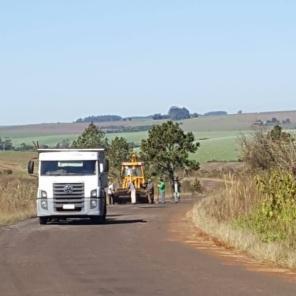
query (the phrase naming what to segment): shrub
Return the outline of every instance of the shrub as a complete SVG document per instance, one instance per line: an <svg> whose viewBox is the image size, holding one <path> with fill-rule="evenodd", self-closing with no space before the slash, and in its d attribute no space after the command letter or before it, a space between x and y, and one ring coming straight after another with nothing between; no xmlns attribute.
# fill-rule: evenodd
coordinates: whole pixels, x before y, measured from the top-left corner
<svg viewBox="0 0 296 296"><path fill-rule="evenodd" d="M203 190L202 186L200 182L196 177L193 182L190 180L186 180L182 181L181 187L181 191L184 193L192 193L190 194L202 193L203 191Z"/></svg>
<svg viewBox="0 0 296 296"><path fill-rule="evenodd" d="M239 177L233 175L225 176L224 183L224 188L220 189L208 198L203 200L203 207L207 215L213 218L219 222L231 222L236 219L248 213L251 213L254 208L261 200L261 196L256 188L256 183L255 179L249 176Z"/></svg>
<svg viewBox="0 0 296 296"><path fill-rule="evenodd" d="M203 188L200 181L196 178L195 178L191 186L192 188L192 192L195 193L201 193L203 192Z"/></svg>
<svg viewBox="0 0 296 296"><path fill-rule="evenodd" d="M37 184L35 179L24 177L17 176L17 177L9 175L11 176L1 176L0 187L0 224L7 224L15 222L35 215L36 191Z"/></svg>
<svg viewBox="0 0 296 296"><path fill-rule="evenodd" d="M259 170L270 170L274 168L280 168L286 170L292 171L295 166L296 160L296 142L294 137L287 133L282 131L281 127L275 125L274 129L267 133L262 130L257 131L254 135L248 138L244 136L241 139L241 159L247 164L249 168L256 171Z"/></svg>
<svg viewBox="0 0 296 296"><path fill-rule="evenodd" d="M285 241L289 246L296 247L296 182L294 177L290 172L279 170L274 170L271 172L257 177L257 190L263 196L263 200L251 214L240 219L239 223L243 226L250 228L258 234L263 241Z"/></svg>

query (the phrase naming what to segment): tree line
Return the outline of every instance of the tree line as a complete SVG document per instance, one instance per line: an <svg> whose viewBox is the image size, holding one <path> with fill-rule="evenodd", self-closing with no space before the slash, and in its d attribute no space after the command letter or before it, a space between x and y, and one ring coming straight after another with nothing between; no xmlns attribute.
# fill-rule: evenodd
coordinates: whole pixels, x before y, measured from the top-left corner
<svg viewBox="0 0 296 296"><path fill-rule="evenodd" d="M140 157L145 163L148 175L151 176L159 175L166 176L169 181L173 184L175 176L177 170L182 169L187 171L194 170L198 170L199 166L198 162L190 159L190 154L195 153L199 147L199 143L195 141L192 131L187 133L181 129L180 124L172 121L167 122L152 127L149 131L147 139L142 140L140 150ZM115 137L110 143L104 132L98 128L95 124L91 123L77 139L72 144L72 148L90 148L105 147L110 163L111 171L111 175L118 176L120 172L121 163L129 158L134 148L129 144L125 138L121 137Z"/></svg>
<svg viewBox="0 0 296 296"><path fill-rule="evenodd" d="M75 121L77 123L95 123L104 122L125 121L130 121L136 119L145 119L162 120L166 119L175 121L198 117L199 115L196 113L191 113L186 107L182 107L172 106L169 110L167 114L165 114L157 113L152 115L146 116L140 116L124 118L120 116L116 115L107 115L89 116L84 118L80 118Z"/></svg>
<svg viewBox="0 0 296 296"><path fill-rule="evenodd" d="M199 147L199 143L195 141L194 136L192 132L185 133L178 122L168 121L159 125L155 125L149 130L147 139L142 140L140 148L140 156L146 165L148 176L160 175L165 176L173 183L176 171L182 169L187 171L196 170L200 167L197 161L190 159L190 154L195 153ZM56 148L105 148L110 162L111 171L111 175L115 176L119 176L122 162L128 160L133 152L134 148L124 137L116 137L110 141L108 140L104 131L103 131L93 123L90 123L80 136L72 142L66 139L56 145ZM16 150L12 143L11 139L5 138L4 140L0 139L0 148L8 150ZM22 151L29 150L34 150L33 146L23 143L17 149ZM48 148L46 145L41 148Z"/></svg>
<svg viewBox="0 0 296 296"><path fill-rule="evenodd" d="M7 137L6 136L3 140L0 136L0 150L4 151L7 150L14 150L14 147L11 139Z"/></svg>

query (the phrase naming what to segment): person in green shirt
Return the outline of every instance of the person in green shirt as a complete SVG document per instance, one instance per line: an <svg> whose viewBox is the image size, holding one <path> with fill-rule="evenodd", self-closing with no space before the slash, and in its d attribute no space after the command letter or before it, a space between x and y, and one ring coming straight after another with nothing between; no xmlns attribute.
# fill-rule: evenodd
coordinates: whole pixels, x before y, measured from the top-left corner
<svg viewBox="0 0 296 296"><path fill-rule="evenodd" d="M164 181L163 178L161 178L159 184L158 183L159 195L159 203L163 203L161 204L165 203L165 194L166 186Z"/></svg>

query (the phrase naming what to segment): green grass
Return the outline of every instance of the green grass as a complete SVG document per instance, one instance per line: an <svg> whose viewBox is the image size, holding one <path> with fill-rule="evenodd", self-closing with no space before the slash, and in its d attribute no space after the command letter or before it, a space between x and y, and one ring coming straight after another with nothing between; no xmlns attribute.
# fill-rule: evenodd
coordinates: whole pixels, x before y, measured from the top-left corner
<svg viewBox="0 0 296 296"><path fill-rule="evenodd" d="M238 138L242 133L247 134L251 131L210 131L208 132L194 132L196 139L200 142L201 146L197 153L192 157L202 163L213 160L222 161L234 161L238 159L239 151ZM63 134L61 135L43 135L32 137L13 137L12 139L15 146L22 144L20 143L32 144L32 141L37 141L41 144L52 146L56 145L56 143L60 142L64 139L68 139L72 142L78 135L74 134ZM111 140L117 136L121 137L125 137L128 141L139 145L142 139L146 138L148 134L147 132L133 132L129 133L118 133L108 134L107 137Z"/></svg>
<svg viewBox="0 0 296 296"><path fill-rule="evenodd" d="M75 139L80 135L78 134L62 134L60 135L39 135L35 136L11 137L12 141L15 146L19 146L21 143L32 144L33 140L34 142L38 141L40 145L41 144L52 146L54 146L59 142L60 142L64 139L69 139L71 143ZM124 137L129 141L127 142L132 142L136 144L140 144L142 139L146 138L148 133L146 132L133 132L129 133L115 133L107 134L107 138L111 140L115 138L116 136L120 137Z"/></svg>
<svg viewBox="0 0 296 296"><path fill-rule="evenodd" d="M21 174L25 174L26 176L27 165L28 161L34 157L38 155L37 154L33 152L24 152L10 151L6 151L4 152L0 152L0 171L4 169L11 169L14 173Z"/></svg>
<svg viewBox="0 0 296 296"><path fill-rule="evenodd" d="M15 137L11 137L12 141L15 146L19 146L20 144L24 143L32 145L32 141L37 142L38 140L39 144L41 144L45 145L54 146L59 142L60 142L64 139L70 139L68 140L72 141L78 137L78 135L74 134L51 135L44 135L40 134L42 135L31 136L27 136L19 137L20 136Z"/></svg>
<svg viewBox="0 0 296 296"><path fill-rule="evenodd" d="M210 161L234 161L238 160L239 154L239 149L238 140L235 138L215 138L203 141L200 141L200 148L196 154L192 157L197 160L201 163L204 163Z"/></svg>
<svg viewBox="0 0 296 296"><path fill-rule="evenodd" d="M107 135L108 139L112 140L113 139L116 137L122 137L126 138L128 142L133 143L139 145L141 144L142 139L143 139L147 138L148 134L148 132L131 132L129 133L115 133L109 134Z"/></svg>
<svg viewBox="0 0 296 296"><path fill-rule="evenodd" d="M253 131L237 131L220 131L198 132L194 132L195 137L200 143L200 147L197 153L192 156L192 158L197 160L201 163L205 163L209 161L234 161L238 160L239 156L239 137L244 134L245 135L251 134ZM59 142L63 139L68 139L72 141L79 135L56 135L54 136L42 136L34 138L29 137L17 138L12 139L16 145L18 145L23 142L31 144L33 140L36 141L38 140L40 144L44 144L52 146ZM132 142L138 145L140 144L142 139L146 138L148 133L146 132L133 132L131 133L120 133L108 134L107 137L111 140L117 136L126 138L128 142ZM295 131L288 131L293 133Z"/></svg>
<svg viewBox="0 0 296 296"><path fill-rule="evenodd" d="M209 161L237 161L239 157L240 152L239 151L239 137L243 134L247 135L251 133L250 131L215 131L211 132L206 132L194 133L196 138L200 143L200 148L197 153L191 158L198 160L201 164Z"/></svg>

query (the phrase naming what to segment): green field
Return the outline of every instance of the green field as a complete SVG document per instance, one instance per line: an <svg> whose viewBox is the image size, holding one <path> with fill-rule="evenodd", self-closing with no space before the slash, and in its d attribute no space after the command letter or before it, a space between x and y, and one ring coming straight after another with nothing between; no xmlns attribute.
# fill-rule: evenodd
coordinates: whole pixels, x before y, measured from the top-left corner
<svg viewBox="0 0 296 296"><path fill-rule="evenodd" d="M200 148L197 153L192 157L197 160L201 163L204 163L210 161L234 161L238 160L240 152L239 141L239 137L243 134L247 135L250 134L250 131L231 131L227 132L205 132L195 133L195 137L199 140L200 144Z"/></svg>
<svg viewBox="0 0 296 296"><path fill-rule="evenodd" d="M32 144L33 140L34 142L38 141L40 145L41 144L45 145L54 146L58 143L62 141L63 139L67 139L71 142L76 139L79 135L80 134L72 134L50 135L44 135L40 134L40 135L29 136L19 137L21 136L13 137L15 136L9 137L12 139L13 143L15 146L19 146L21 143ZM111 140L117 136L124 137L130 142L132 142L136 144L140 144L141 140L147 136L147 132L133 132L129 133L115 133L107 134L107 138Z"/></svg>
<svg viewBox="0 0 296 296"><path fill-rule="evenodd" d="M220 161L232 161L238 159L239 151L238 138L242 133L247 134L251 131L210 131L208 132L194 132L195 137L200 143L200 148L193 158L203 163L209 161L215 160ZM24 137L12 137L13 143L17 146L21 144L21 143L32 144L32 141L37 141L41 144L52 146L56 145L56 143L60 142L64 139L68 139L72 141L79 135L68 134L52 135ZM131 133L113 133L107 135L108 139L112 140L115 136L124 137L131 143L140 144L142 139L146 138L148 133L146 132L133 132Z"/></svg>
<svg viewBox="0 0 296 296"><path fill-rule="evenodd" d="M275 117L279 120L284 120L289 118L291 122L289 126L284 126L293 130L296 126L296 111L288 111L286 112L280 112L258 113L222 116L203 116L198 118L181 121L180 123L182 127L186 132L190 131L194 133L197 140L200 142L201 146L197 153L191 156L202 163L215 160L220 161L228 161L237 160L239 156L239 148L238 139L241 134L251 134L253 123L257 120L265 121ZM72 123L53 123L51 124L41 124L22 126L0 127L0 137L7 137L11 138L15 146L19 146L21 143L32 144L32 140L44 145L53 146L64 139L68 139L71 143L87 126L86 122L82 124ZM144 126L163 123L163 121L144 120L139 120L101 123L97 124L102 128L115 127L131 127ZM127 132L123 133L115 133L107 134L108 139L112 139L117 136L125 137L128 142L139 145L142 139L147 138L147 132Z"/></svg>
<svg viewBox="0 0 296 296"><path fill-rule="evenodd" d="M40 134L42 135L27 136L27 135L23 137L19 136L15 137L9 137L12 139L13 143L15 146L19 146L22 143L24 143L32 145L32 141L37 142L38 140L39 144L41 144L45 145L54 146L59 142L60 142L64 139L68 139L71 141L73 141L78 135L65 134L63 135L44 135Z"/></svg>

